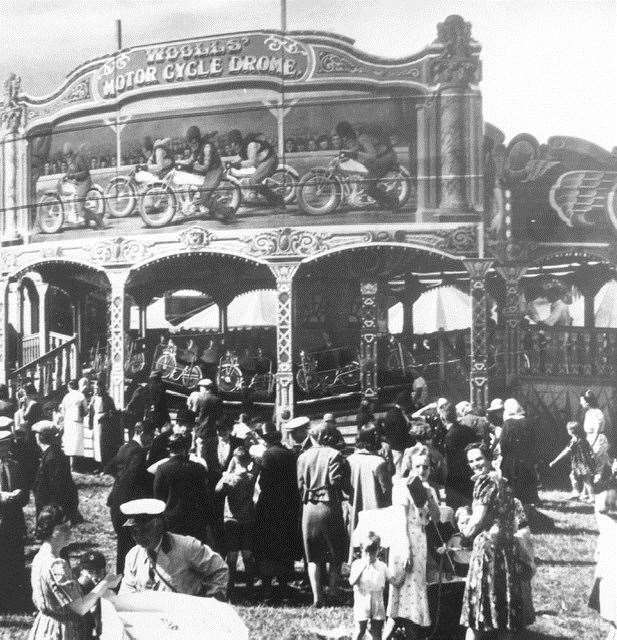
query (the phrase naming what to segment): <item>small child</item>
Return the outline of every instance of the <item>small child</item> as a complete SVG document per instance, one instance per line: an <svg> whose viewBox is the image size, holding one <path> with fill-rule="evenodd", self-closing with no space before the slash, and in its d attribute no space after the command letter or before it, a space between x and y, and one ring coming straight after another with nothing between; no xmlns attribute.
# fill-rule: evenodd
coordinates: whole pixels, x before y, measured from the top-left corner
<svg viewBox="0 0 617 640"><path fill-rule="evenodd" d="M90 592L106 575L106 558L101 552L94 550L83 552L80 558L77 570L78 575L77 580L84 595ZM81 629L80 638L97 639L100 637L101 627L100 600L96 604L85 616L80 619L80 625Z"/></svg>
<svg viewBox="0 0 617 640"><path fill-rule="evenodd" d="M571 421L567 423L566 428L571 439L569 443L554 460L549 463L549 468L551 468L564 458L570 455L571 459L571 468L570 479L572 487L571 499L579 498L584 501L589 502L593 502L593 482L595 467L593 451L592 450L582 426L576 421Z"/></svg>
<svg viewBox="0 0 617 640"><path fill-rule="evenodd" d="M227 471L223 473L214 491L225 494L224 515L224 538L226 542L227 554L226 559L229 569L229 579L228 596L231 596L235 585L237 559L240 551L245 566L247 590L252 590L256 573L255 562L251 551L252 535L255 515L253 497L254 493L255 477L252 460L246 448L241 445L235 449Z"/></svg>
<svg viewBox="0 0 617 640"><path fill-rule="evenodd" d="M363 640L369 622L371 623L369 629L372 640L381 640L383 627L385 618L384 591L388 577L388 570L385 563L377 559L381 543L380 537L373 532L368 532L361 544L362 557L353 561L350 569L349 582L353 587L354 599L353 613L355 626L354 635L354 640Z"/></svg>

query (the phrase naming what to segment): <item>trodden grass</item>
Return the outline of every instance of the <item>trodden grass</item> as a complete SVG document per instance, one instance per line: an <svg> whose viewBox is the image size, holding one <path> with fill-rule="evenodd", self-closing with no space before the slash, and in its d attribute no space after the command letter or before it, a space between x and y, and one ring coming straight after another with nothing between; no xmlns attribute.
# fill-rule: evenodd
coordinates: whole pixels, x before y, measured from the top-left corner
<svg viewBox="0 0 617 640"><path fill-rule="evenodd" d="M520 639L551 640L577 639L586 640L599 640L607 635L608 627L586 604L593 578L595 545L597 534L591 506L568 502L566 494L558 491L542 492L542 512L554 520L555 528L551 532L535 534L534 539L538 569L534 581L534 599L538 620ZM314 630L351 631L351 607L340 607L315 610L303 605L274 607L245 605L239 604L238 610L248 626L251 639L306 640L316 638ZM77 527L75 532L76 548L97 547L107 556L110 568L114 566L114 536L105 502L112 481L108 477L76 474L80 495L81 509L86 521ZM0 638L14 640L26 639L33 617L31 613L0 617ZM29 563L37 549L30 537L28 541L27 556ZM33 508L31 503L27 509L29 534L33 529Z"/></svg>

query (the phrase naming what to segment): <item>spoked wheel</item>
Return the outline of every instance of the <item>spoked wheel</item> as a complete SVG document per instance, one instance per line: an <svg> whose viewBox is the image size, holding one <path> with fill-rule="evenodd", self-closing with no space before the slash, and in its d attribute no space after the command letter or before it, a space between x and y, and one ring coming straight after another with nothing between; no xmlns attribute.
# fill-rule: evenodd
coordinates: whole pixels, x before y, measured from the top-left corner
<svg viewBox="0 0 617 640"><path fill-rule="evenodd" d="M242 194L240 186L230 180L223 178L217 187L214 191L213 196L217 201L220 206L232 208L235 214L238 210L242 201Z"/></svg>
<svg viewBox="0 0 617 640"><path fill-rule="evenodd" d="M197 384L201 378L201 373L200 368L194 365L185 367L182 373L181 378L183 386L189 389L191 389L197 386Z"/></svg>
<svg viewBox="0 0 617 640"><path fill-rule="evenodd" d="M293 203L296 197L296 178L292 172L287 169L277 169L268 179L268 186L281 197L286 205Z"/></svg>
<svg viewBox="0 0 617 640"><path fill-rule="evenodd" d="M174 216L177 204L175 195L172 189L164 185L152 185L146 189L142 197L140 210L140 214L146 226L155 228L162 227L171 222Z"/></svg>
<svg viewBox="0 0 617 640"><path fill-rule="evenodd" d="M387 193L395 194L398 199L398 206L401 207L405 205L409 199L411 191L410 175L402 166L396 171L390 171L380 180L380 184Z"/></svg>
<svg viewBox="0 0 617 640"><path fill-rule="evenodd" d="M155 371L161 371L162 378L167 378L171 376L171 375L175 369L175 358L169 354L164 354L158 358L156 362L154 367Z"/></svg>
<svg viewBox="0 0 617 640"><path fill-rule="evenodd" d="M57 233L62 227L64 220L64 207L59 197L52 194L46 194L40 200L37 209L36 222L42 233L49 234Z"/></svg>
<svg viewBox="0 0 617 640"><path fill-rule="evenodd" d="M239 391L242 387L243 378L241 370L237 366L229 364L224 364L219 367L217 378L217 385L219 389L224 392L230 392Z"/></svg>
<svg viewBox="0 0 617 640"><path fill-rule="evenodd" d="M129 216L133 212L136 205L136 190L130 178L124 177L119 177L112 180L108 186L105 192L106 199L108 203L110 215L116 218L121 218Z"/></svg>
<svg viewBox="0 0 617 640"><path fill-rule="evenodd" d="M95 219L97 226L102 226L105 212L105 201L103 191L98 187L92 187L86 194L84 202L84 207L88 212L90 219ZM85 221L86 226L89 226L90 220Z"/></svg>
<svg viewBox="0 0 617 640"><path fill-rule="evenodd" d="M299 181L296 194L299 206L306 214L318 216L321 215L326 215L335 211L340 204L342 196L340 183L336 180L322 173L308 172Z"/></svg>

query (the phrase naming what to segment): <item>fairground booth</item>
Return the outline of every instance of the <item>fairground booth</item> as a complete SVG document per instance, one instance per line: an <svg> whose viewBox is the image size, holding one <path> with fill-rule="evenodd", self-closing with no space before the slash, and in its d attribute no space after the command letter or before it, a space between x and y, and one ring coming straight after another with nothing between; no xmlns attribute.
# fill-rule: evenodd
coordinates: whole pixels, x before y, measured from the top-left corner
<svg viewBox="0 0 617 640"><path fill-rule="evenodd" d="M503 133L482 119L480 47L463 18L452 15L437 25L436 39L418 53L399 59L378 58L357 50L350 39L330 33L258 31L153 44L124 49L80 65L52 95L28 96L16 74L5 82L1 144L2 252L0 259L0 380L13 386L28 378L48 397L79 373L106 373L115 402L122 407L132 385L161 369L170 394L182 399L202 376L214 378L231 406L248 398L279 416L355 407L362 393L388 398L421 374L432 393L471 398L480 407L493 396L514 390L541 415L570 411L583 384L613 397L617 342L609 301L615 295L613 246L617 224L614 210L617 157L586 142L556 137L541 145L530 135L515 136L507 145ZM163 141L177 164L188 155L184 136L191 125L213 140L227 167L216 196L236 213L232 220L219 218L195 204L195 187L180 181L180 163L163 177L144 177L142 138ZM376 185L399 205L386 207L371 197L365 168L343 155L335 126L342 121L374 135L384 147L393 148L399 162ZM277 151L278 165L265 184L286 203L275 208L234 165L234 131L258 135ZM68 148L87 160L92 184L84 199L62 187ZM103 229L84 226L82 204L103 219Z"/></svg>

